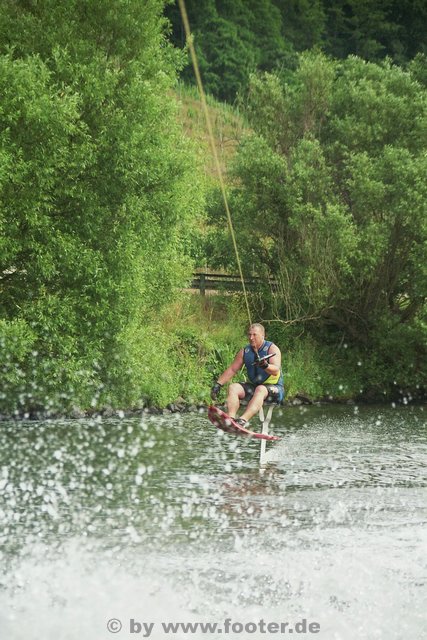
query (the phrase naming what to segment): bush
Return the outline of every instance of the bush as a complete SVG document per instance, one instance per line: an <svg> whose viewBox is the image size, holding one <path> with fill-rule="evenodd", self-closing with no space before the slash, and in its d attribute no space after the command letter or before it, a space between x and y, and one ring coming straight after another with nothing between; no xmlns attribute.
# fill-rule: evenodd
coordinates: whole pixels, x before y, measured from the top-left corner
<svg viewBox="0 0 427 640"><path fill-rule="evenodd" d="M32 328L37 355L28 371L27 406L70 407L70 403L95 407L110 397L122 405L142 393L134 357L140 338L151 356L151 340L133 329L140 324L145 327L187 281L192 267L187 255L187 239L203 207L203 188L198 184L196 154L182 133L177 116L178 108L171 96L181 58L166 41L162 0L104 0L93 2L47 0L41 4L6 2L0 16L0 201L0 238L1 316L8 321L19 320ZM124 348L124 335L131 341ZM167 393L157 398L163 404Z"/></svg>

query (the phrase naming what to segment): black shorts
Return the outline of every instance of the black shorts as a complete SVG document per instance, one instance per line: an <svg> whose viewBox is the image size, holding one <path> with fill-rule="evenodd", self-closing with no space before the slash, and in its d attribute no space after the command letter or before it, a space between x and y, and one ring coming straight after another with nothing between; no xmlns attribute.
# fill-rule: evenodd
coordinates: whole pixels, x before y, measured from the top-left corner
<svg viewBox="0 0 427 640"><path fill-rule="evenodd" d="M283 403L285 393L284 392L284 386L271 384L273 385L265 384L267 385L261 385L266 387L268 391L268 394L265 400L266 403L277 404L279 405ZM245 392L245 400L248 401L252 398L254 392L257 385L247 382L240 382Z"/></svg>

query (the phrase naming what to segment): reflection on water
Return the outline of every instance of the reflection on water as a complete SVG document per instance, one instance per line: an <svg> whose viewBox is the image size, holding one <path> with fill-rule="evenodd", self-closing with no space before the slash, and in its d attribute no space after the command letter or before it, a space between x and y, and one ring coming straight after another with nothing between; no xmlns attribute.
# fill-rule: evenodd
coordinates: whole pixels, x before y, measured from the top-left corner
<svg viewBox="0 0 427 640"><path fill-rule="evenodd" d="M0 633L9 640L35 638L93 639L109 637L106 625L108 618L120 618L124 625L117 638L131 637L129 619L154 622L150 638L165 638L160 621L223 621L226 617L245 623L262 619L273 622L305 619L319 622L321 628L316 637L328 639L378 638L383 639L420 638L427 632L425 605L427 577L426 491L427 431L423 407L390 408L312 407L277 411L273 430L284 438L269 447L270 464L263 474L258 467L259 443L217 432L202 414L176 416L0 424L0 520L1 524ZM219 633L196 634L176 633L173 638L217 638ZM284 637L250 629L249 638ZM229 633L229 638L247 636Z"/></svg>

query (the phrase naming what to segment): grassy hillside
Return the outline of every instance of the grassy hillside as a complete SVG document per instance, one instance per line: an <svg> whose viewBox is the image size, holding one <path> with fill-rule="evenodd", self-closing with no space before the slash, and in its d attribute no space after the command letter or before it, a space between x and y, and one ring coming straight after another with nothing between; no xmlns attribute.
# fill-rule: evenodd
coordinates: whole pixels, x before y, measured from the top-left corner
<svg viewBox="0 0 427 640"><path fill-rule="evenodd" d="M207 95L207 101L217 154L220 161L222 171L227 175L227 166L235 153L240 140L248 126L239 110L226 103L222 103ZM194 87L179 83L176 94L180 107L180 117L185 134L195 141L200 151L202 161L206 169L206 174L216 181L217 175L207 129L205 116L199 96L198 90Z"/></svg>

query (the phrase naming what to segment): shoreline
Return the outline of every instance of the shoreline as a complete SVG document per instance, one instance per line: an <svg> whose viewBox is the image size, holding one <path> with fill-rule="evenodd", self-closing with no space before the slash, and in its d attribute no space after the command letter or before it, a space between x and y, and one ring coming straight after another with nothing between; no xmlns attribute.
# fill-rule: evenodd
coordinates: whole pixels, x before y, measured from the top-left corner
<svg viewBox="0 0 427 640"><path fill-rule="evenodd" d="M63 412L55 411L38 410L15 412L11 414L0 414L0 423L10 421L21 422L32 421L92 419L116 417L120 419L145 415L152 416L156 415L163 416L176 414L205 413L209 405L205 403L189 403L180 398L180 402L170 403L165 407L146 406L124 409L107 406L97 409L83 409L76 407ZM365 397L361 396L357 398L345 397L323 397L313 399L302 394L297 394L278 405L280 408L289 409L305 406L356 406L360 405L367 406L374 405L383 406L390 405L394 407L400 406L405 407L427 405L427 399L423 397L419 398L407 397L380 399L376 397ZM223 402L219 407L225 407Z"/></svg>

